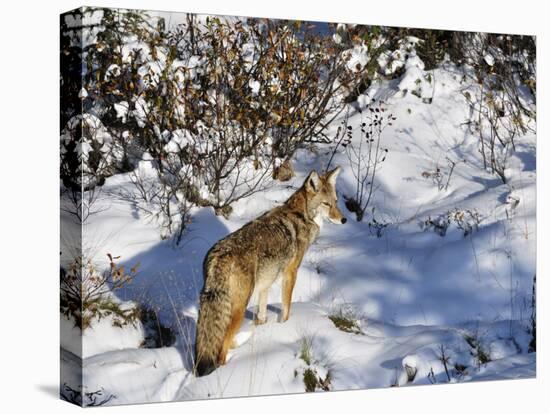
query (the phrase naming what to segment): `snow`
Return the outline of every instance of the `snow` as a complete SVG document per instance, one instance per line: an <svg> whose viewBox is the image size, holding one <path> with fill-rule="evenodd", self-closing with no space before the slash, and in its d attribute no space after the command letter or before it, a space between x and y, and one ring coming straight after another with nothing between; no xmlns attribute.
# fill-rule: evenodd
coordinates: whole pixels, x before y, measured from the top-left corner
<svg viewBox="0 0 550 414"><path fill-rule="evenodd" d="M154 349L133 349L115 350L84 358L84 382L89 390L103 388L116 397L114 404L229 397L247 395L262 395L304 392L303 371L312 367L321 378L330 375L332 390L362 389L450 382L497 379L528 377L535 376L534 354L514 354L507 358L497 358L501 355L490 353L494 360L477 369L463 332L465 326L452 326L442 327L418 325L403 327L372 319L361 334L351 334L338 330L328 318L324 307L311 303L294 303L291 318L285 323L277 323L281 309L280 303L272 303L268 309L268 324L254 326L250 313L244 322L238 337L239 346L230 353L228 363L207 377L196 378L190 373L189 349L184 346ZM439 359L439 344L447 344L446 354L451 356L453 361L470 367L459 376L454 367L449 365L451 381L447 379L444 366ZM300 356L304 341L310 344L311 361L307 364ZM407 376L407 367L413 368L414 378ZM500 330L497 322L496 326L489 324L484 328Z"/></svg>
<svg viewBox="0 0 550 414"><path fill-rule="evenodd" d="M248 85L251 89L253 94L256 95L259 93L260 87L260 82L251 79L248 84Z"/></svg>
<svg viewBox="0 0 550 414"><path fill-rule="evenodd" d="M433 90L430 77L424 73L424 64L413 50L409 55L404 65L405 73L398 85L399 90L405 93L410 92L415 93L418 97L426 99L427 98L431 98Z"/></svg>
<svg viewBox="0 0 550 414"><path fill-rule="evenodd" d="M148 105L144 98L140 97L136 99L135 104L135 108L131 113L140 127L144 127L146 119L147 119Z"/></svg>
<svg viewBox="0 0 550 414"><path fill-rule="evenodd" d="M128 325L121 327L117 327L112 324L113 317L107 317L100 321L93 321L90 327L85 330L83 335L78 327L74 325L73 321L61 316L61 347L70 352L83 358L87 358L97 354L101 354L109 351L140 347L144 337L143 329L138 322L137 326Z"/></svg>
<svg viewBox="0 0 550 414"><path fill-rule="evenodd" d="M115 103L114 106L116 112L117 118L121 118L124 124L127 120L129 106L128 102L124 101L120 101L122 102Z"/></svg>
<svg viewBox="0 0 550 414"><path fill-rule="evenodd" d="M494 65L494 57L490 54L488 53L484 55L484 59L487 64L487 65L492 66Z"/></svg>
<svg viewBox="0 0 550 414"><path fill-rule="evenodd" d="M116 77L120 76L121 72L120 66L116 64L111 64L107 69L105 76L105 79L108 80L112 78L112 77Z"/></svg>
<svg viewBox="0 0 550 414"><path fill-rule="evenodd" d="M130 174L118 174L108 178L83 229L85 247L99 264L107 251L120 256L124 265L141 264L135 282L115 293L121 301L141 301L158 309L161 321L175 329L178 338L172 346L154 349L139 348L145 336L142 325L115 328L108 318L93 324L83 337L83 346L79 345L78 330L70 320L62 320L62 368L70 379L78 369L78 356L83 355L84 386L90 391L102 388L116 397L109 404L118 404L304 392L303 372L312 368L321 379L329 376L332 390L402 386L535 377L536 353L528 353L528 325L536 249L536 137L529 133L517 140L506 170L507 183L482 168L477 135L464 126L471 107L462 92L473 85L463 85L461 72L451 64L427 72L413 48L419 39L410 37L394 52L379 59L382 69L392 73L403 67L403 75L395 81L375 80L357 102L364 109L373 99L382 100L397 119L384 131L381 145L390 151L377 174L374 218L388 224L377 238L369 224L374 217L370 207L361 223L344 206L343 195L353 194L356 184L345 152L339 150L331 164L343 167L337 182L340 208L349 220L341 226L324 223L319 237L306 254L298 273L290 319L280 324L280 280L269 290L268 323L257 327L251 322L257 298L252 299L237 338L238 347L230 352L228 363L205 377L195 378L192 373L192 354L199 293L202 286L202 260L212 244L266 211L284 202L301 184L312 168L321 171L330 156L328 147L298 151L293 159L297 176L235 203L227 221L207 208L192 208L188 232L181 247L175 247L171 240L160 240L158 226L131 202L112 195L131 188ZM198 142L185 130L157 133L166 139L165 151L176 152L192 141L207 151L212 142ZM357 334L340 331L327 316L344 307L351 308L361 332ZM114 107L119 118L134 117L143 127L148 103L140 97L130 113L126 102ZM457 162L448 188L440 189L422 173L439 169L448 175L447 158ZM366 47L358 46L350 50L349 70L364 66L369 59ZM479 221L467 236L454 217L470 217L467 212L475 213ZM144 156L135 172L144 177L153 176L152 158ZM184 65L192 78L200 71L201 57L192 55ZM349 122L356 133L367 114L352 110ZM443 235L426 224L427 220L447 220L452 218ZM312 358L309 363L299 356L305 340L310 345ZM490 361L480 362L473 342L488 355ZM257 95L260 83L252 81L248 85ZM442 349L450 360L446 370L441 357ZM250 63L255 56L243 49ZM80 150L84 157L90 149L83 146ZM278 89L276 78L270 84Z"/></svg>
<svg viewBox="0 0 550 414"><path fill-rule="evenodd" d="M392 51L387 50L380 54L377 61L381 70L386 76L394 73L398 70L405 66L410 67L419 67L420 69L424 69L424 65L416 55L415 47L421 40L413 36L408 36L398 42L398 48ZM378 41L383 42L382 38Z"/></svg>
<svg viewBox="0 0 550 414"><path fill-rule="evenodd" d="M188 145L193 144L194 140L190 133L186 130L175 130L172 134L169 142L164 147L165 151L169 152L178 152L184 148Z"/></svg>
<svg viewBox="0 0 550 414"><path fill-rule="evenodd" d="M81 88L81 90L79 92L78 97L82 99L86 98L88 95L88 94L85 88Z"/></svg>
<svg viewBox="0 0 550 414"><path fill-rule="evenodd" d="M363 44L361 45L357 45L350 49L344 52L348 60L346 64L348 69L352 72L359 72L364 69L367 64L369 60L368 51L368 47Z"/></svg>

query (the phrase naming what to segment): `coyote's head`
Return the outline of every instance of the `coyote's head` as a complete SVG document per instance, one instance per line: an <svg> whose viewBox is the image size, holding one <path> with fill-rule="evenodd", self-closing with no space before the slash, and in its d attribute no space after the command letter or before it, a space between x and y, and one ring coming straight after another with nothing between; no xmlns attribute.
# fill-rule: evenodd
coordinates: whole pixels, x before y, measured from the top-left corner
<svg viewBox="0 0 550 414"><path fill-rule="evenodd" d="M341 170L340 166L320 176L316 171L312 171L305 180L304 185L307 201L307 210L311 218L312 216L319 226L324 218L328 218L332 223L339 224L344 224L347 220L337 206L336 179Z"/></svg>

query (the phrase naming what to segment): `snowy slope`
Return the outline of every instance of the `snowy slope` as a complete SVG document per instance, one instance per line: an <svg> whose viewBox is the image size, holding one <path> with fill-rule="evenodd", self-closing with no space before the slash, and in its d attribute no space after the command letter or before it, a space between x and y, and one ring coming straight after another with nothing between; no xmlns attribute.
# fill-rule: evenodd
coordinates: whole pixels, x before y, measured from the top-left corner
<svg viewBox="0 0 550 414"><path fill-rule="evenodd" d="M295 303L292 317L284 324L276 323L281 304L271 304L268 314L269 323L256 327L248 316L239 335L241 345L231 353L228 363L208 376L196 379L190 371L190 365L186 360L186 347L175 347L156 349L129 349L99 354L84 360L84 382L89 390L104 388L117 397L113 401L117 404L145 402L304 392L303 372L311 367L318 376L325 378L329 375L332 390L360 389L424 384L533 377L535 373L535 354L526 354L524 348L518 353L517 344L505 338L508 328L508 323L481 324L474 327L483 331L486 344L495 360L478 367L472 354L472 348L465 339L465 332L473 332L474 326L466 324L443 327L418 325L403 327L376 321L365 322L361 334L346 333L337 329L327 317L326 311L318 305L310 303ZM444 345L453 362L448 367L451 378L450 382L439 357L439 345ZM307 363L300 357L304 342L310 344L311 361ZM414 379L408 380L406 366L412 367L416 374ZM459 373L454 366L455 362L467 368Z"/></svg>
<svg viewBox="0 0 550 414"><path fill-rule="evenodd" d="M362 223L346 210L342 196L354 193L354 179L344 152L337 153L333 164L344 167L337 184L341 210L348 215L348 224L337 227L327 222L300 267L289 321L283 324L276 323L280 306L280 282L273 285L269 295L269 323L256 328L251 322L254 298L239 336L242 344L232 352L230 362L207 377L193 378L190 365L199 291L202 285L201 265L206 251L218 240L265 211L285 201L312 169L322 170L330 156L328 147L319 147L316 155L303 149L295 157L296 178L236 203L229 221L217 216L209 209L194 209L190 228L181 247L174 247L170 240L161 241L155 223L148 222L132 204L115 196L130 184L127 174L109 177L95 206L97 214L91 215L84 228L84 249L105 267L105 253L117 254L128 265L140 264L138 278L128 287L116 293L120 299L141 302L159 309L162 321L175 329L179 336L173 348L138 349L138 341L129 341L121 348L119 340L107 341L84 354L84 383L88 390L104 388L106 393L116 396L109 404L300 392L304 391L303 373L310 366L322 378L330 377L330 389L372 388L398 385L534 377L536 354L527 354L527 330L536 254L535 195L536 180L535 135L522 137L508 163L506 185L495 175L483 171L476 136L464 125L470 110L462 91L465 87L457 70L451 65L430 72L429 103L410 92L404 94L406 75L401 80L373 84L351 109L350 125L356 133L365 118L364 104L373 98L384 101L397 120L383 132L382 145L388 149L388 156L377 176L378 187L374 201L376 221L388 223L378 238L368 224L372 217L370 210ZM478 229L467 236L452 223L443 237L420 223L446 214L455 209L475 211L479 218ZM327 316L344 306L351 306L364 334L341 332ZM446 156L457 162L448 188L440 190L423 172L447 168ZM465 338L476 337L491 361L479 364L475 349ZM450 356L450 381L438 356L441 344ZM299 355L305 339L311 346L313 360L309 366ZM93 326L88 341L98 343L107 330ZM413 380L407 378L406 364L417 373Z"/></svg>

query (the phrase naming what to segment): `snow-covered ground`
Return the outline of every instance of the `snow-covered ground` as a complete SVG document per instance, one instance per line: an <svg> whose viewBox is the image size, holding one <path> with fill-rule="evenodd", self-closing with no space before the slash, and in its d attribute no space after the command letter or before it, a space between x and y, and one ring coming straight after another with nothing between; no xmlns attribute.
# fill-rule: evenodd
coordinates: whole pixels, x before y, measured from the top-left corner
<svg viewBox="0 0 550 414"><path fill-rule="evenodd" d="M383 133L381 144L389 152L375 179L378 186L373 203L376 221L387 224L377 238L370 207L362 223L346 210L342 196L354 194L355 183L346 154L340 151L331 164L343 166L337 184L341 209L348 217L347 224L340 226L325 223L319 236L306 255L298 273L290 319L285 323L277 323L280 306L280 282L270 288L268 323L260 326L253 325L254 297L238 337L240 346L231 352L229 362L206 377L195 378L191 372L193 341L204 255L216 241L267 210L285 201L312 169L322 170L330 155L330 147L319 147L317 153L301 149L295 158L296 177L236 203L228 221L207 208L192 210L192 222L180 248L169 240L161 241L157 225L148 221L132 204L113 195L131 185L127 173L108 178L83 230L84 250L107 268L106 253L122 256L120 260L129 266L141 264L135 282L116 293L120 300L142 302L159 310L160 320L178 333L174 346L154 349L138 348L143 336L142 327L113 328L107 318L90 326L83 339L83 383L87 391L104 390L104 395L115 396L108 404L116 404L305 392L304 375L308 370L334 390L535 377L535 353L528 353L532 285L536 262L536 182L535 135L527 135L516 141L516 151L508 161L506 185L498 176L483 171L478 139L464 124L470 115L460 72L450 64L430 72L432 78L421 85L420 96L402 91L418 87L418 83L406 84L409 72L421 71L412 59L402 79L374 84L350 108L350 123L358 140L360 125L365 119L364 102L382 100L397 119ZM467 235L452 222L443 236L421 224L455 212L475 213L477 228ZM447 157L457 162L447 189L440 189L426 173L440 168L448 173ZM343 311L357 321L357 333L343 332L328 317ZM62 345L63 369L70 375L79 365L69 341Z"/></svg>
<svg viewBox="0 0 550 414"><path fill-rule="evenodd" d="M300 302L294 304L292 317L284 324L276 323L281 304L273 304L268 311L269 324L256 327L248 317L245 321L238 336L242 344L231 353L227 364L206 377L196 378L190 373L185 348L173 347L154 349L124 349L101 353L84 360L84 382L89 390L104 389L107 394L116 395L115 404L276 394L304 392L304 371L310 367L322 380L329 376L332 390L360 389L424 384L533 377L535 372L535 353L528 354L508 337L508 322L433 326L420 325L398 326L375 320L366 321L361 334L347 333L337 329L327 316L327 312L320 304ZM466 334L478 329L494 360L480 366L472 355L472 348L464 338ZM448 366L450 382L440 359L440 345L452 361ZM310 349L311 359L308 364L300 357L305 343ZM407 366L416 373L413 379L408 379ZM465 369L459 373L453 364L461 364ZM514 324L514 329L521 332L521 324Z"/></svg>

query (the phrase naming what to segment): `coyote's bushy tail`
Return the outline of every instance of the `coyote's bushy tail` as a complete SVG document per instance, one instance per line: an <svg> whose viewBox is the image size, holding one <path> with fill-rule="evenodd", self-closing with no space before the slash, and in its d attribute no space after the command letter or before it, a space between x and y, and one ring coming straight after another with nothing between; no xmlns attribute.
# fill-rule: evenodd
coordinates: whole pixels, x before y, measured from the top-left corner
<svg viewBox="0 0 550 414"><path fill-rule="evenodd" d="M200 301L200 310L197 324L195 348L195 366L197 376L202 376L210 374L219 364L218 359L222 349L224 339L230 323L231 317L231 304L230 297L226 289L212 288L205 286L201 294Z"/></svg>

